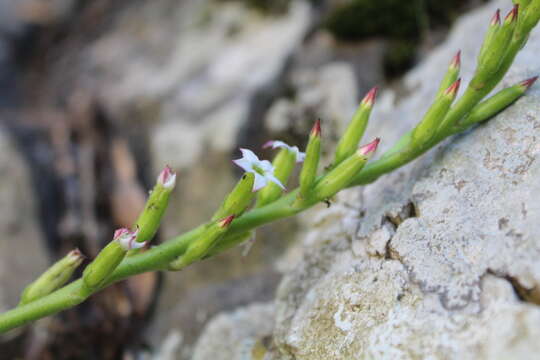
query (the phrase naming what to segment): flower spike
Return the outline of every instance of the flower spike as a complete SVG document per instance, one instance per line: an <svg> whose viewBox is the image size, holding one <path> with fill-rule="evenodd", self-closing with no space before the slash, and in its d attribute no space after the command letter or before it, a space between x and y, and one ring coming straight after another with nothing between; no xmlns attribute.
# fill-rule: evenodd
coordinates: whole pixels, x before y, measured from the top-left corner
<svg viewBox="0 0 540 360"><path fill-rule="evenodd" d="M274 183L283 189L285 189L284 185L274 176L274 168L270 162L266 160L261 160L250 150L241 148L242 158L233 160L234 163L248 173L253 173L255 176L255 182L252 191L255 192L261 189L267 185L269 181Z"/></svg>

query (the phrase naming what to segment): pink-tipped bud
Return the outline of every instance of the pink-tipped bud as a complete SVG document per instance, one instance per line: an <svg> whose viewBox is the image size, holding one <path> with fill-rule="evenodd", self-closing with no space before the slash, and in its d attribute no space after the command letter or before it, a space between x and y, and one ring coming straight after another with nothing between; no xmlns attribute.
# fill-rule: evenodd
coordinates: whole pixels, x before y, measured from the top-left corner
<svg viewBox="0 0 540 360"><path fill-rule="evenodd" d="M493 16L490 23L490 26L500 26L501 22L500 9L497 9L497 10Z"/></svg>
<svg viewBox="0 0 540 360"><path fill-rule="evenodd" d="M219 221L218 225L222 228L228 227L234 219L236 217L233 215L231 215Z"/></svg>
<svg viewBox="0 0 540 360"><path fill-rule="evenodd" d="M458 79L449 87L445 90L444 95L449 96L453 98L457 95L457 93L459 90L461 82L461 79Z"/></svg>
<svg viewBox="0 0 540 360"><path fill-rule="evenodd" d="M313 136L320 137L321 135L321 128L320 119L317 119L311 131L310 135Z"/></svg>
<svg viewBox="0 0 540 360"><path fill-rule="evenodd" d="M129 229L123 228L117 229L114 233L113 237L113 241L117 241L121 245L124 250L128 251L134 249L141 248L145 246L145 242L139 242L135 241L139 231L139 227L134 231L130 231Z"/></svg>
<svg viewBox="0 0 540 360"><path fill-rule="evenodd" d="M380 138L375 138L373 141L365 145L360 147L358 150L358 154L362 156L368 157L368 158L372 156L376 150L380 142Z"/></svg>
<svg viewBox="0 0 540 360"><path fill-rule="evenodd" d="M461 50L459 50L453 58L450 64L450 68L455 69L459 69L461 65Z"/></svg>
<svg viewBox="0 0 540 360"><path fill-rule="evenodd" d="M362 103L364 106L371 107L374 105L378 90L378 87L373 87L365 96L363 100L362 99Z"/></svg>
<svg viewBox="0 0 540 360"><path fill-rule="evenodd" d="M535 83L538 78L538 76L536 76L531 78L530 78L519 83L520 86L522 86L527 90Z"/></svg>
<svg viewBox="0 0 540 360"><path fill-rule="evenodd" d="M167 165L161 172L158 177L157 179L157 183L167 189L173 189L175 185L176 181L176 173L173 172L171 168Z"/></svg>
<svg viewBox="0 0 540 360"><path fill-rule="evenodd" d="M511 23L516 21L518 17L519 9L519 4L515 4L513 8L506 16L504 20L505 23Z"/></svg>

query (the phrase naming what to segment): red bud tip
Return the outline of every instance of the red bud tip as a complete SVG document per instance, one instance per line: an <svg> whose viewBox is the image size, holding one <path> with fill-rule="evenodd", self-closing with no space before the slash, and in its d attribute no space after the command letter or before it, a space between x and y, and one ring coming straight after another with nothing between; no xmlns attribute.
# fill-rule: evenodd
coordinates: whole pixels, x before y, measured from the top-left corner
<svg viewBox="0 0 540 360"><path fill-rule="evenodd" d="M461 79L458 79L449 87L445 90L444 94L448 96L455 97L459 89L461 83Z"/></svg>
<svg viewBox="0 0 540 360"><path fill-rule="evenodd" d="M162 186L166 188L172 188L175 186L176 180L176 175L171 168L170 168L167 164L163 170L162 170L157 179L157 182Z"/></svg>
<svg viewBox="0 0 540 360"><path fill-rule="evenodd" d="M451 62L450 67L456 69L456 68L460 68L461 64L461 50L459 50L453 58Z"/></svg>
<svg viewBox="0 0 540 360"><path fill-rule="evenodd" d="M234 219L236 217L233 215L231 215L219 221L218 225L222 228L228 227Z"/></svg>
<svg viewBox="0 0 540 360"><path fill-rule="evenodd" d="M376 150L380 142L380 138L375 138L372 142L360 147L357 152L362 156L371 156Z"/></svg>
<svg viewBox="0 0 540 360"><path fill-rule="evenodd" d="M321 133L321 130L320 119L317 119L311 131L311 136L315 136L320 137Z"/></svg>
<svg viewBox="0 0 540 360"><path fill-rule="evenodd" d="M490 26L499 26L501 24L500 9L497 9L496 13L493 16L490 23Z"/></svg>
<svg viewBox="0 0 540 360"><path fill-rule="evenodd" d="M518 84L526 88L524 89L527 90L535 83L539 76L535 76L535 77L530 78L521 82L522 83Z"/></svg>
<svg viewBox="0 0 540 360"><path fill-rule="evenodd" d="M378 87L373 87L366 95L362 101L362 105L363 104L369 107L372 107L375 101L376 96L378 91Z"/></svg>
<svg viewBox="0 0 540 360"><path fill-rule="evenodd" d="M515 5L512 10L508 13L504 20L506 24L507 22L510 23L516 21L518 16L519 8L519 4L515 4Z"/></svg>

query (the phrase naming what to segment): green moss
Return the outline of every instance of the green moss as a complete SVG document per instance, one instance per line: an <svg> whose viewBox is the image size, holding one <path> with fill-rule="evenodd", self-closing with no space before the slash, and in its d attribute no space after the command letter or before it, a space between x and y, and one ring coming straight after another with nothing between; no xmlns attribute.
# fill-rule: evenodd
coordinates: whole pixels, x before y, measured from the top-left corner
<svg viewBox="0 0 540 360"><path fill-rule="evenodd" d="M283 13L287 11L291 0L231 0L218 0L221 1L236 1L244 3L245 5L258 11L264 14L279 14Z"/></svg>
<svg viewBox="0 0 540 360"><path fill-rule="evenodd" d="M402 40L391 40L388 44L384 57L384 61L383 66L385 75L390 78L398 76L411 67L414 63L416 56L416 48L417 44L415 41L400 39Z"/></svg>
<svg viewBox="0 0 540 360"><path fill-rule="evenodd" d="M327 17L324 23L325 27L338 38L344 40L355 40L375 35L379 36L402 37L417 37L419 33L418 24L418 15L417 6L411 5L411 1L395 0L353 0L335 8Z"/></svg>

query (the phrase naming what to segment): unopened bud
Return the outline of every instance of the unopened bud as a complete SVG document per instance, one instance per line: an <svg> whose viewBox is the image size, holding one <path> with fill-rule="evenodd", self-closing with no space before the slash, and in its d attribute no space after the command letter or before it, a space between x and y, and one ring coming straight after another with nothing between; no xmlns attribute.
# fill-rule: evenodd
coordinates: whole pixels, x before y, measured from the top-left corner
<svg viewBox="0 0 540 360"><path fill-rule="evenodd" d="M535 83L538 78L538 76L536 76L531 78L530 78L519 83L519 85L525 88L525 90L527 90L531 87L532 87L534 83Z"/></svg>
<svg viewBox="0 0 540 360"><path fill-rule="evenodd" d="M317 119L310 134L308 144L306 150L306 157L300 175L300 194L303 199L305 199L309 196L315 182L317 176L317 172L320 159L321 147L321 139L320 120Z"/></svg>
<svg viewBox="0 0 540 360"><path fill-rule="evenodd" d="M225 199L219 209L212 218L212 220L217 220L229 215L240 216L248 207L251 203L255 195L252 189L254 185L255 177L254 173L244 173L244 174L233 189Z"/></svg>
<svg viewBox="0 0 540 360"><path fill-rule="evenodd" d="M70 252L63 258L56 262L37 279L25 288L21 296L20 305L27 304L51 293L64 285L71 277L77 268L83 261L84 257L78 249L75 249Z"/></svg>
<svg viewBox="0 0 540 360"><path fill-rule="evenodd" d="M363 146L359 147L358 152L359 155L369 158L374 154L380 142L380 138L375 138L373 141Z"/></svg>
<svg viewBox="0 0 540 360"><path fill-rule="evenodd" d="M341 138L336 148L335 157L333 166L336 166L349 157L356 151L360 141L366 129L377 92L377 87L375 87L369 91L362 101L345 132Z"/></svg>
<svg viewBox="0 0 540 360"><path fill-rule="evenodd" d="M173 172L171 168L167 165L160 173L157 179L157 184L158 184L163 187L171 190L175 187L176 181L176 173Z"/></svg>

